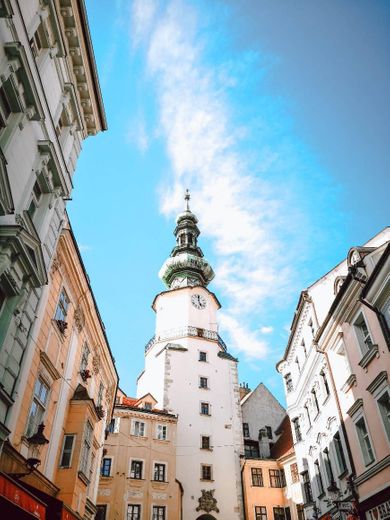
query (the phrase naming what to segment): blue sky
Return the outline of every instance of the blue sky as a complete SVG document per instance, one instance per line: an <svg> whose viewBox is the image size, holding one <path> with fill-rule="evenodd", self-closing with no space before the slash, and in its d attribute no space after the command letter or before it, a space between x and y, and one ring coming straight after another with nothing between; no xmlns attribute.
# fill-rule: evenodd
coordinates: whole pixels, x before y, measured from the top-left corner
<svg viewBox="0 0 390 520"><path fill-rule="evenodd" d="M156 274L173 246L175 217L183 207L183 191L188 187L192 192L191 208L199 217L201 247L217 273L210 287L221 300L220 332L232 352L239 357L239 378L254 388L261 380L284 402L282 384L274 368L286 345L288 330L300 291L343 259L351 246L363 243L388 224L390 125L390 4L386 1L238 0L177 0L87 1L90 24L108 122L109 130L85 142L74 181L75 189L68 208L117 363L122 388L132 396L135 392L135 381L144 364L143 348L154 332L154 314L150 307L155 294L164 289Z"/></svg>

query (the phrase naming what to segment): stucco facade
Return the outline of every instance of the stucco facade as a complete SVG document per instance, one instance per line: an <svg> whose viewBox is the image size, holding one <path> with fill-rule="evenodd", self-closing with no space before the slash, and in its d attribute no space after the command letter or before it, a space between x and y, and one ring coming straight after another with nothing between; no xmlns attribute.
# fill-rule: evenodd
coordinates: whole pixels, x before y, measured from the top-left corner
<svg viewBox="0 0 390 520"><path fill-rule="evenodd" d="M284 379L288 413L291 421L296 453L304 496L306 517L329 515L357 514L357 509L372 492L384 490L389 479L388 466L389 447L384 424L379 414L375 396L369 390L370 383L376 388L375 378L381 379L378 391L386 392L386 377L388 362L388 347L384 340L385 319L380 320L377 313L360 301L363 289L390 237L390 229L386 228L361 248L353 248L346 259L302 293L295 314L287 347L283 358L277 367ZM378 451L378 456L370 459L376 470L368 471L364 468L358 433L352 417L359 421L365 405L373 422L373 449ZM358 346L358 327L366 329L362 321L363 315L375 333L375 347L369 348L365 358ZM385 311L388 299L385 281L380 293L381 308ZM364 269L361 257L353 265L352 256L357 257L359 251L364 258L367 254L367 272L359 272ZM364 431L365 426L359 422Z"/></svg>
<svg viewBox="0 0 390 520"><path fill-rule="evenodd" d="M353 481L359 504L359 511L363 518L381 517L384 510L390 511L390 395L389 380L390 358L389 324L390 292L390 248L388 239L380 246L353 247L347 256L348 274L339 290L318 338L318 345L328 358L333 374L350 449L354 464L354 476Z"/></svg>
<svg viewBox="0 0 390 520"><path fill-rule="evenodd" d="M154 518L157 513L163 510L166 518L170 520L181 520L181 485L176 479L176 433L177 417L154 407L156 402L152 395L148 394L139 400L126 397L123 393L119 392L104 447L104 455L101 467L98 497L98 513L95 520L120 520L124 519L133 520Z"/></svg>
<svg viewBox="0 0 390 520"><path fill-rule="evenodd" d="M67 223L61 234L49 278L48 296L29 369L22 372L22 383L19 388L20 396L18 414L12 423L9 439L4 445L0 460L0 470L12 476L16 475L22 486L31 485L35 494L46 493L42 500L46 501L48 496L64 503L71 518L93 518L96 511L95 507L98 483L98 470L102 455L105 429L110 420L116 392L118 377L103 325L81 257L71 229ZM32 458L37 458L41 463L29 473L27 467Z"/></svg>
<svg viewBox="0 0 390 520"><path fill-rule="evenodd" d="M160 272L160 276L169 289L157 295L153 303L156 319L155 334L145 348L145 369L137 381L137 397L150 393L157 399L157 407L178 415L177 432L176 465L177 478L183 487L183 518L189 520L201 518L241 520L243 513L240 467L240 456L243 452L241 417L237 368L237 360L227 352L227 348L218 334L217 315L220 305L215 295L206 286L215 275L197 244L198 234L197 219L187 206L187 210L178 216L175 232L177 244ZM202 513L210 515L202 518Z"/></svg>
<svg viewBox="0 0 390 520"><path fill-rule="evenodd" d="M52 261L64 220L65 204L72 191L72 178L84 138L106 128L105 118L92 50L84 2L76 0L5 0L0 7L0 263L0 416L0 441L6 438L19 413L18 399L24 394L20 386L22 365L29 365L32 361L41 319L49 294L47 286Z"/></svg>

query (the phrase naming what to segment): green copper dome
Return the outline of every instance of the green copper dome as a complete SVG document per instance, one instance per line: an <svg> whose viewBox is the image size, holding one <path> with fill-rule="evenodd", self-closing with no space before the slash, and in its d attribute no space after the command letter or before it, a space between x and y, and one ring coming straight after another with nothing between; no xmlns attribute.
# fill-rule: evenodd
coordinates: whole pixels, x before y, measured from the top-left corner
<svg viewBox="0 0 390 520"><path fill-rule="evenodd" d="M173 249L170 256L164 263L159 273L159 276L166 286L171 289L188 286L195 286L199 285L206 286L214 277L214 272L208 261L204 258L203 253L197 243L200 232L197 225L198 221L197 217L190 211L189 206L190 195L187 189L185 197L186 203L186 210L178 215L174 232L176 239L176 245Z"/></svg>

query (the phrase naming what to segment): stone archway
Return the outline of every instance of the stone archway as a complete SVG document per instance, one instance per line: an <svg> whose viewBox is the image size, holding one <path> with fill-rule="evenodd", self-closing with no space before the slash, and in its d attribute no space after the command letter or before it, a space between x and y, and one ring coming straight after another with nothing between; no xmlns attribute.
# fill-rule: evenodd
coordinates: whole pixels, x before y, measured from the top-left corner
<svg viewBox="0 0 390 520"><path fill-rule="evenodd" d="M217 519L213 516L208 514L204 514L200 516L195 520L215 520Z"/></svg>

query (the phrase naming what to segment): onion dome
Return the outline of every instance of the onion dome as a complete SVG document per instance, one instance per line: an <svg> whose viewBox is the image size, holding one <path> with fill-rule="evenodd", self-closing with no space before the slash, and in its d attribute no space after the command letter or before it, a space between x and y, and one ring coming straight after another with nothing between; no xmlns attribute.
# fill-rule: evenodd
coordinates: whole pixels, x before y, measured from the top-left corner
<svg viewBox="0 0 390 520"><path fill-rule="evenodd" d="M188 190L186 190L185 199L186 203L186 207L185 211L179 214L176 220L176 226L174 233L176 240L176 245L173 249L169 257L164 263L159 273L159 277L169 289L188 286L207 286L210 281L214 278L214 272L197 243L200 232L197 225L198 221L197 217L190 211L189 205L190 195Z"/></svg>

